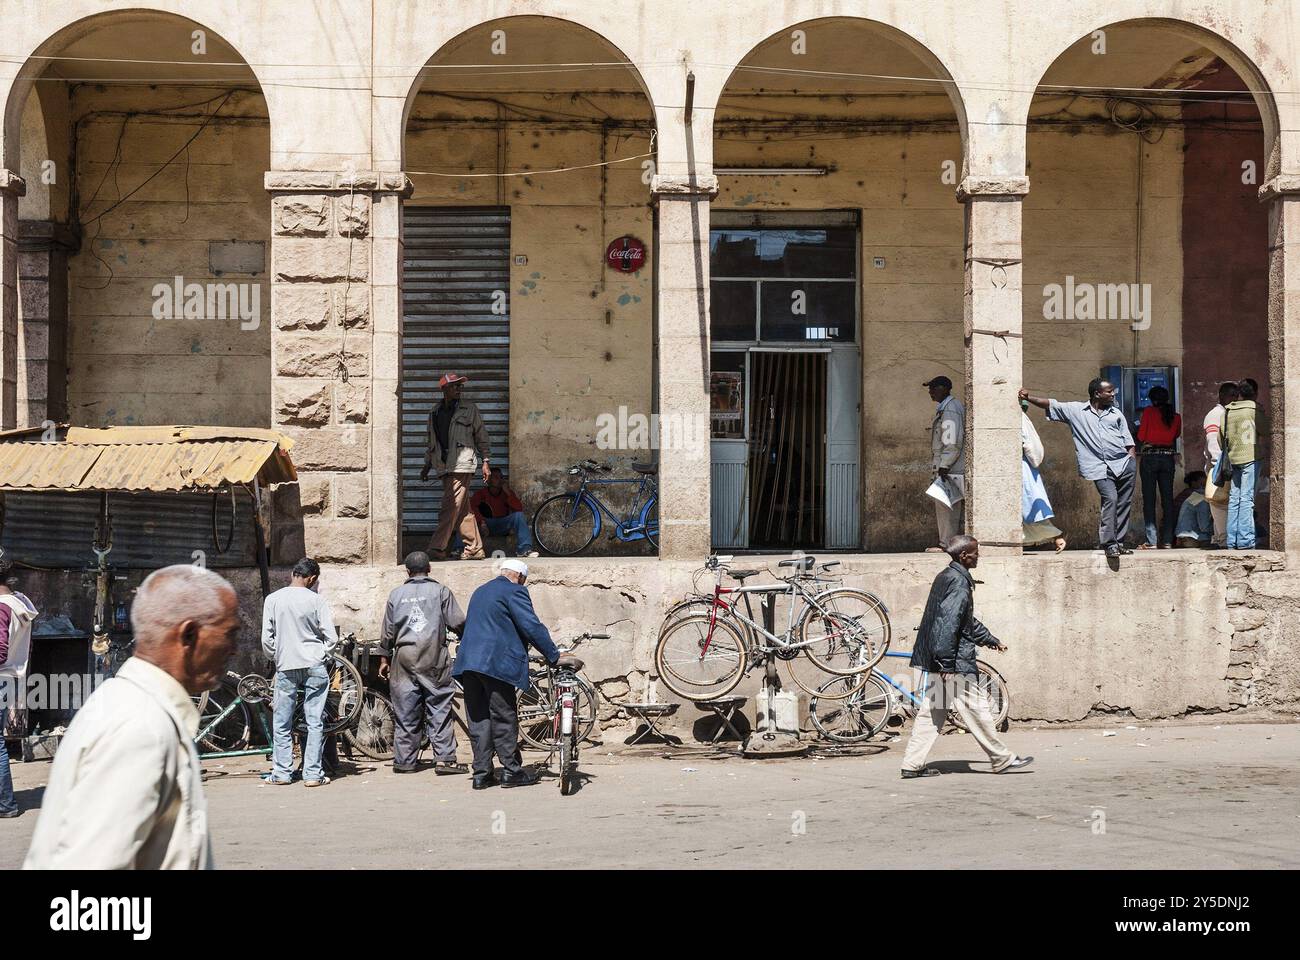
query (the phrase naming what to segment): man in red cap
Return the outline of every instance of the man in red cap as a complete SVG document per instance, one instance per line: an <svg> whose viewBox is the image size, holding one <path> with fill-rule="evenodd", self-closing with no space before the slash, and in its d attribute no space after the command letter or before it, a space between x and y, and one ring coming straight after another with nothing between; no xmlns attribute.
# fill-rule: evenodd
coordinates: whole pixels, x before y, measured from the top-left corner
<svg viewBox="0 0 1300 960"><path fill-rule="evenodd" d="M462 384L468 379L450 371L439 379L444 398L434 406L429 418L428 447L420 479L427 480L431 469L436 468L443 484L443 495L438 524L426 551L436 560L445 560L454 533L458 530L464 543L461 559L483 559L485 555L476 518L470 508L469 488L476 470L481 468L484 483L488 482L490 467L490 439L477 406L471 401L461 399Z"/></svg>

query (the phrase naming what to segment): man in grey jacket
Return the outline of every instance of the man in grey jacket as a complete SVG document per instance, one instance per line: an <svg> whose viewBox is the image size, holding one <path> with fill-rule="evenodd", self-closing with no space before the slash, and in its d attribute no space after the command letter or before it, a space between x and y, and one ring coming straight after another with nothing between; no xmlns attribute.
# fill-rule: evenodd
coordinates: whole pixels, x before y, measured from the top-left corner
<svg viewBox="0 0 1300 960"><path fill-rule="evenodd" d="M950 493L951 505L946 505L938 500L934 500L938 533L938 546L926 548L931 552L945 551L949 539L964 531L965 457L965 411L962 402L951 394L952 382L947 376L936 376L922 385L928 388L930 397L936 404L931 430L932 448L932 475L935 480L940 480Z"/></svg>
<svg viewBox="0 0 1300 960"><path fill-rule="evenodd" d="M404 584L393 590L388 598L381 633L380 679L387 679L396 717L393 770L396 774L416 771L422 732L427 732L435 760L435 774L467 774L468 767L457 762L452 710L455 689L446 637L447 628L460 632L466 618L450 590L429 578L430 562L425 552L411 552L404 561L408 576Z"/></svg>
<svg viewBox="0 0 1300 960"><path fill-rule="evenodd" d="M1004 652L1006 648L973 614L974 579L969 571L977 567L980 543L972 536L961 534L950 539L947 551L952 562L937 575L929 594L910 662L912 667L924 671L923 702L918 710L902 764L902 777L906 779L939 774L937 769L925 766L925 761L951 710L955 711L989 757L995 774L1029 765L1033 757L1018 757L998 739L985 691L980 688L976 646L983 646Z"/></svg>
<svg viewBox="0 0 1300 960"><path fill-rule="evenodd" d="M431 469L436 470L444 486L437 528L429 541L428 552L435 560L446 560L454 532L458 530L463 541L462 559L483 559L485 555L476 517L470 507L470 487L476 469L481 468L484 483L488 483L490 472L490 439L480 412L474 403L460 396L467 378L450 371L441 377L439 383L444 396L429 414L427 453L419 479L426 481Z"/></svg>
<svg viewBox="0 0 1300 960"><path fill-rule="evenodd" d="M291 584L269 595L264 604L262 640L263 651L276 665L273 714L273 769L269 782L274 785L287 785L293 780L293 724L298 702L302 698L307 731L303 752L303 780L306 787L322 786L330 781L322 772L323 734L323 716L330 677L325 661L339 641L327 602L316 591L320 578L320 567L313 559L303 558L292 569Z"/></svg>

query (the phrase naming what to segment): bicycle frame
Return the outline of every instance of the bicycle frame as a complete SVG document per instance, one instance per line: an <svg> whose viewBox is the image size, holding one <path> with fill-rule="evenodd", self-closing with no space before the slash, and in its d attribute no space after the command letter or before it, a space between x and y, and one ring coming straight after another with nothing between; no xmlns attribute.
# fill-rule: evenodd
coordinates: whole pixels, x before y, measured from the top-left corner
<svg viewBox="0 0 1300 960"><path fill-rule="evenodd" d="M594 536L599 537L602 529L602 514L608 517L615 528L615 534L619 540L626 542L645 538L648 524L648 512L653 500L657 497L657 486L652 475L642 475L638 478L593 478L584 472L568 520L571 524L576 518L578 507L584 500L592 507L595 518ZM612 511L596 493L588 490L589 486L633 484L638 484L636 496L626 516L621 518Z"/></svg>
<svg viewBox="0 0 1300 960"><path fill-rule="evenodd" d="M792 578L781 583L730 588L721 586L721 569L719 569L712 598L707 598L711 602L709 629L701 650L701 659L706 655L714 635L719 609L723 610L764 636L770 642L770 646L763 646L763 653L771 649L798 650L811 645L815 640L791 642L796 622L796 605L793 601L797 597L803 600L805 605L823 613L827 611L817 601L816 596L805 589L797 578ZM759 593L791 597L786 628L784 635L775 634L757 622L749 615L740 612L737 601L728 602L721 598L725 595L744 596L746 609L750 615L753 611L749 599L750 595ZM803 616L803 607L798 612Z"/></svg>
<svg viewBox="0 0 1300 960"><path fill-rule="evenodd" d="M247 703L250 707L261 708L255 710L261 729L266 741L266 746L261 748L248 748L237 751L199 752L200 760L254 756L263 756L270 757L273 751L274 739L266 717L267 712L263 701L245 701L241 695L237 696L211 721L194 736L195 743L201 743L204 738L214 731L219 724L229 716L241 705Z"/></svg>

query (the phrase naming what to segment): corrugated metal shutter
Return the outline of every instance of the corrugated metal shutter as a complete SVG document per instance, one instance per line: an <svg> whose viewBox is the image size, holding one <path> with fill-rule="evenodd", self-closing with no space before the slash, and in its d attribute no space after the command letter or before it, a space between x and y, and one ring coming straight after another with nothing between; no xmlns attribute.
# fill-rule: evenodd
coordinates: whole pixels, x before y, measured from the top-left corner
<svg viewBox="0 0 1300 960"><path fill-rule="evenodd" d="M463 396L478 405L492 440L493 463L508 468L509 427L509 341L510 211L508 207L405 207L404 214L403 327L401 369L401 485L403 532L432 532L437 523L442 487L434 478L422 484L418 478L426 450L428 417L434 404L441 396L437 379L449 369L469 378Z"/></svg>
<svg viewBox="0 0 1300 960"><path fill-rule="evenodd" d="M218 553L213 542L213 495L201 493L109 493L109 506L113 529L113 547L108 562L118 568L153 569L171 564L195 562L194 551L203 551L206 567L250 566L256 564L252 498L240 489L235 496L236 514L233 540L225 553ZM41 567L72 568L91 566L95 561L92 545L101 496L96 493L9 493L4 494L4 518L0 543L9 558ZM220 494L217 506L218 529L223 540L229 535L231 502L228 492Z"/></svg>

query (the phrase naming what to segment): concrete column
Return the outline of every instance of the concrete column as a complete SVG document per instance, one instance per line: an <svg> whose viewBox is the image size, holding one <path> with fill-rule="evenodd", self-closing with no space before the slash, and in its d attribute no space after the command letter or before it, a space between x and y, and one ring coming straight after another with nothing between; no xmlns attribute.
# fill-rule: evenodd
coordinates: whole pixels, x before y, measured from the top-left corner
<svg viewBox="0 0 1300 960"><path fill-rule="evenodd" d="M382 397L381 429L395 433L396 413L398 279L400 272L398 199L411 193L410 180L401 173L358 172L270 171L264 181L272 196L272 389L274 426L296 440L291 455L299 473L299 483L276 491L272 551L277 562L304 555L335 563L392 562L396 555L396 437L377 435L371 405L377 395Z"/></svg>
<svg viewBox="0 0 1300 960"><path fill-rule="evenodd" d="M658 209L657 270L657 410L660 420L659 483L660 557L668 560L706 557L711 547L710 505L711 493L709 429L709 203L717 191L716 177L655 177L651 185Z"/></svg>
<svg viewBox="0 0 1300 960"><path fill-rule="evenodd" d="M1291 553L1300 550L1300 484L1289 481L1291 477L1300 477L1300 421L1291 425L1287 415L1290 410L1300 410L1300 176L1287 175L1273 178L1260 189L1261 199L1270 202L1268 332L1272 443L1270 491L1269 543L1271 547Z"/></svg>
<svg viewBox="0 0 1300 960"><path fill-rule="evenodd" d="M18 342L19 309L17 284L18 268L18 200L25 192L25 181L9 169L0 169L0 429L14 429L17 424Z"/></svg>
<svg viewBox="0 0 1300 960"><path fill-rule="evenodd" d="M965 204L965 241L964 333L966 350L965 400L967 411L966 450L967 471L966 530L987 547L987 553L1020 553L1022 541L1021 500L1021 414L1016 397L1022 381L1021 199L1028 191L1028 178L966 178L957 190L958 199Z"/></svg>
<svg viewBox="0 0 1300 960"><path fill-rule="evenodd" d="M19 311L17 406L17 426L22 427L40 426L46 419L64 423L68 419L67 398L67 260L79 247L79 236L69 226L49 220L22 220L19 225L19 266L18 277Z"/></svg>

